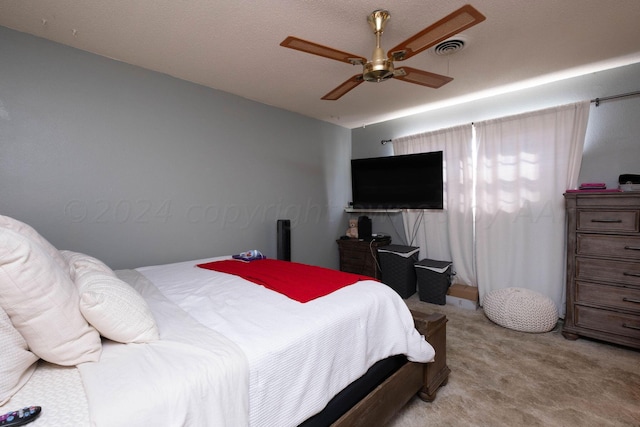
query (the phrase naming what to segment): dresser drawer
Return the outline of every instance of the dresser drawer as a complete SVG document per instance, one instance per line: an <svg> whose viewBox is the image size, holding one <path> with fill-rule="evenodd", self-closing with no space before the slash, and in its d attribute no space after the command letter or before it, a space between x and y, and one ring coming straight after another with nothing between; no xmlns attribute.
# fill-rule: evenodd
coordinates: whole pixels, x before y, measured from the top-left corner
<svg viewBox="0 0 640 427"><path fill-rule="evenodd" d="M607 257L621 258L633 260L640 260L640 237L618 236L583 234L577 234L576 251L578 255L583 255Z"/></svg>
<svg viewBox="0 0 640 427"><path fill-rule="evenodd" d="M636 210L579 210L577 213L577 231L612 232L639 232L639 212Z"/></svg>
<svg viewBox="0 0 640 427"><path fill-rule="evenodd" d="M575 199L576 206L580 208L609 208L613 209L626 208L633 208L637 209L640 205L640 194L633 192L622 192L620 193L611 193L603 195L589 194L567 194L568 198Z"/></svg>
<svg viewBox="0 0 640 427"><path fill-rule="evenodd" d="M574 316L576 325L583 328L630 337L636 339L640 339L640 315L635 315L622 313L601 309L576 305Z"/></svg>
<svg viewBox="0 0 640 427"><path fill-rule="evenodd" d="M590 281L601 281L631 285L640 287L640 263L620 261L614 261L599 259L593 259L576 257L575 262L575 278Z"/></svg>
<svg viewBox="0 0 640 427"><path fill-rule="evenodd" d="M581 303L602 305L615 308L638 312L640 315L640 289L628 288L629 287L610 286L581 282L576 282L576 288L575 303Z"/></svg>

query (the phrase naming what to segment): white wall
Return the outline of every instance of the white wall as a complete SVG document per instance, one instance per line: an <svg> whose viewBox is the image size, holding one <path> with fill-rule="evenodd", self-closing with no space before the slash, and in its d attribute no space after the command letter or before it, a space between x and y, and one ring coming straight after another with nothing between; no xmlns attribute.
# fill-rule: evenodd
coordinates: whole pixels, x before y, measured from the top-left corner
<svg viewBox="0 0 640 427"><path fill-rule="evenodd" d="M464 124L536 110L559 105L640 90L640 63L586 75L516 92L445 108L352 130L352 158L361 158L393 155L392 144L381 145L380 141ZM640 174L640 96L602 102L598 108L592 103L585 144L579 182L604 182L611 188L617 187L618 175L625 173ZM390 217L372 214L374 232L385 232L392 235L395 243L404 243L401 215Z"/></svg>
<svg viewBox="0 0 640 427"><path fill-rule="evenodd" d="M349 199L350 130L254 102L0 27L0 213L30 223L57 247L89 253L105 261L114 268L126 268L234 253L257 248L270 257L276 258L276 220L284 217L292 220L292 260L336 268L338 261L336 237L343 233L347 223L343 209Z"/></svg>

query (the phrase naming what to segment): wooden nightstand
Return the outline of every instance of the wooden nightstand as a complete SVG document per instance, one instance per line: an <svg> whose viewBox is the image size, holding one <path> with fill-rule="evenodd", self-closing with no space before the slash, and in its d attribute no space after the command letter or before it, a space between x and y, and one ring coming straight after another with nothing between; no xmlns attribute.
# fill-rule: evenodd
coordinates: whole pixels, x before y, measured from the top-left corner
<svg viewBox="0 0 640 427"><path fill-rule="evenodd" d="M391 242L391 238L381 239L382 240L367 241L356 239L337 239L339 249L340 259L340 270L346 272L364 275L379 279L381 278L381 273L379 267L379 263L377 251L377 247L389 245Z"/></svg>

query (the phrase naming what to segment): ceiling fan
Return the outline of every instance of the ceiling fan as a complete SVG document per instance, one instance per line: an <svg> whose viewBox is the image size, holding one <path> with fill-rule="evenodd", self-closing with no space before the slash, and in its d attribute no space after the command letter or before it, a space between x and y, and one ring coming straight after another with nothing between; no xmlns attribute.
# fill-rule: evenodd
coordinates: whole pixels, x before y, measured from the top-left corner
<svg viewBox="0 0 640 427"><path fill-rule="evenodd" d="M389 12L381 9L373 11L367 19L376 37L376 45L371 60L346 52L291 36L287 37L280 45L289 48L294 49L351 64L363 66L363 72L355 75L322 97L323 100L337 100L364 81L379 82L394 78L407 82L434 88L438 88L454 79L450 77L404 66L399 68L394 68L394 61L402 61L408 59L421 52L486 19L483 15L470 5L465 5L391 49L385 54L380 44L381 37L386 23L390 17Z"/></svg>

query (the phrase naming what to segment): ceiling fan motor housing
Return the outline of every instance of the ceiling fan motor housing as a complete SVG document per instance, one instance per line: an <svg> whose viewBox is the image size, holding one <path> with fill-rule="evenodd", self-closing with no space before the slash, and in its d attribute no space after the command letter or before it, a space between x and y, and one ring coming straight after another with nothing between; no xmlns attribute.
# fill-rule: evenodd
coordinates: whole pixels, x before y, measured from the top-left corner
<svg viewBox="0 0 640 427"><path fill-rule="evenodd" d="M363 79L370 82L378 82L386 80L394 76L394 70L393 61L387 58L384 52L381 48L377 47L374 51L372 60L364 64L363 69Z"/></svg>

